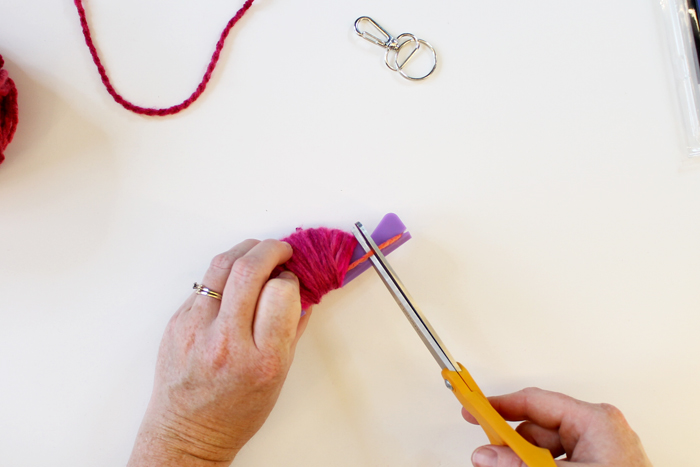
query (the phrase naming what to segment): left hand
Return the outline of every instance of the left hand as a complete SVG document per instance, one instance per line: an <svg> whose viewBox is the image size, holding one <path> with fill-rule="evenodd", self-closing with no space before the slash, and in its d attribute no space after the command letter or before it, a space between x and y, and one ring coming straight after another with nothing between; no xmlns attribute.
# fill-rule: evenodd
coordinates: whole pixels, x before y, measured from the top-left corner
<svg viewBox="0 0 700 467"><path fill-rule="evenodd" d="M213 259L202 283L213 290L222 292L222 300L195 294L190 296L169 322L160 346L153 393L128 466L218 466L229 465L243 445L258 431L274 406L293 359L295 347L305 328L310 315L310 309L302 318L298 280L291 272L284 272L274 279L269 279L273 269L290 259L293 250L288 243L273 240L247 240Z"/></svg>

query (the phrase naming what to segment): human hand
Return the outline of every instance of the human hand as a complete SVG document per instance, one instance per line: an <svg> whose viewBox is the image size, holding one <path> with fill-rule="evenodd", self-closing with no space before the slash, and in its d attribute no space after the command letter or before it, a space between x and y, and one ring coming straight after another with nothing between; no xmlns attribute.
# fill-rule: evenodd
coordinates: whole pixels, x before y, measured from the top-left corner
<svg viewBox="0 0 700 467"><path fill-rule="evenodd" d="M563 394L533 388L529 388L511 394L488 398L492 405L507 421L523 421L516 430L527 440L533 444L550 450L555 458L566 454L566 460L555 461L558 466L621 467L652 467L639 438L618 409L608 404L593 404L577 400ZM476 449L472 457L472 464L477 467L527 467L509 447L489 445ZM476 419L463 409L462 414L467 421L476 424Z"/></svg>
<svg viewBox="0 0 700 467"><path fill-rule="evenodd" d="M129 462L128 467L185 466L228 466L241 448L260 428L274 406L292 361L295 347L308 322L310 310L302 318L298 280L291 272L283 272L275 279L269 279L273 269L290 259L293 251L289 244L274 240L247 240L213 259L202 283L212 290L222 292L222 301L196 293L190 296L169 322L160 346L153 392Z"/></svg>

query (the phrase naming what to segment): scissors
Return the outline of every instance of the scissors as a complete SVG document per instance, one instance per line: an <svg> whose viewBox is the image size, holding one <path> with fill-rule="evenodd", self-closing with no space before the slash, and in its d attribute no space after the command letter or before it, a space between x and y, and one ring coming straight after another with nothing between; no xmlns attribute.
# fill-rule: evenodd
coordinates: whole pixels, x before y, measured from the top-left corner
<svg viewBox="0 0 700 467"><path fill-rule="evenodd" d="M528 467L557 467L549 450L531 444L515 431L493 407L464 366L454 360L431 325L415 303L381 251L361 223L357 222L353 228L353 234L366 253L371 254L369 258L380 277L435 359L442 369L442 376L447 387L456 397L465 409L476 418L492 444L509 446Z"/></svg>

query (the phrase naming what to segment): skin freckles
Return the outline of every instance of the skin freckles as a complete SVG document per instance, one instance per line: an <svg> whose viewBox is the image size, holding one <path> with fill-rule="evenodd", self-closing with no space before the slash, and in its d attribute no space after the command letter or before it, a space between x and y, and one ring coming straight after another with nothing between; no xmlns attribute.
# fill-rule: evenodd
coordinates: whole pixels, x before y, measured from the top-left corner
<svg viewBox="0 0 700 467"><path fill-rule="evenodd" d="M190 297L168 324L160 349L153 393L129 462L129 467L158 466L221 466L230 464L240 449L261 426L274 406L292 361L295 347L304 330L311 313L301 316L298 280L293 274L286 273L274 279L269 279L274 268L288 260L293 252L287 243L271 240L261 242L249 240L216 257L202 281L213 290L222 291L222 301L200 295Z"/></svg>
<svg viewBox="0 0 700 467"><path fill-rule="evenodd" d="M214 331L217 335L215 338L218 342L213 347L210 358L211 362L211 368L215 373L221 370L227 370L231 356L236 354L232 350L229 341L229 336L226 334L219 334L218 332Z"/></svg>

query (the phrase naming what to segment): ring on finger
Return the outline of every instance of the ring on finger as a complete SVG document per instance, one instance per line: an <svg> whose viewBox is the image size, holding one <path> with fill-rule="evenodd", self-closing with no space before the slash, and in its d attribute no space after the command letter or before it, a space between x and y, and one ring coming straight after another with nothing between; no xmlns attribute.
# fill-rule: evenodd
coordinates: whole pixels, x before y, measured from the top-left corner
<svg viewBox="0 0 700 467"><path fill-rule="evenodd" d="M203 295L213 298L217 300L222 300L222 294L214 291L203 285L195 282L193 288L196 292L196 294Z"/></svg>

